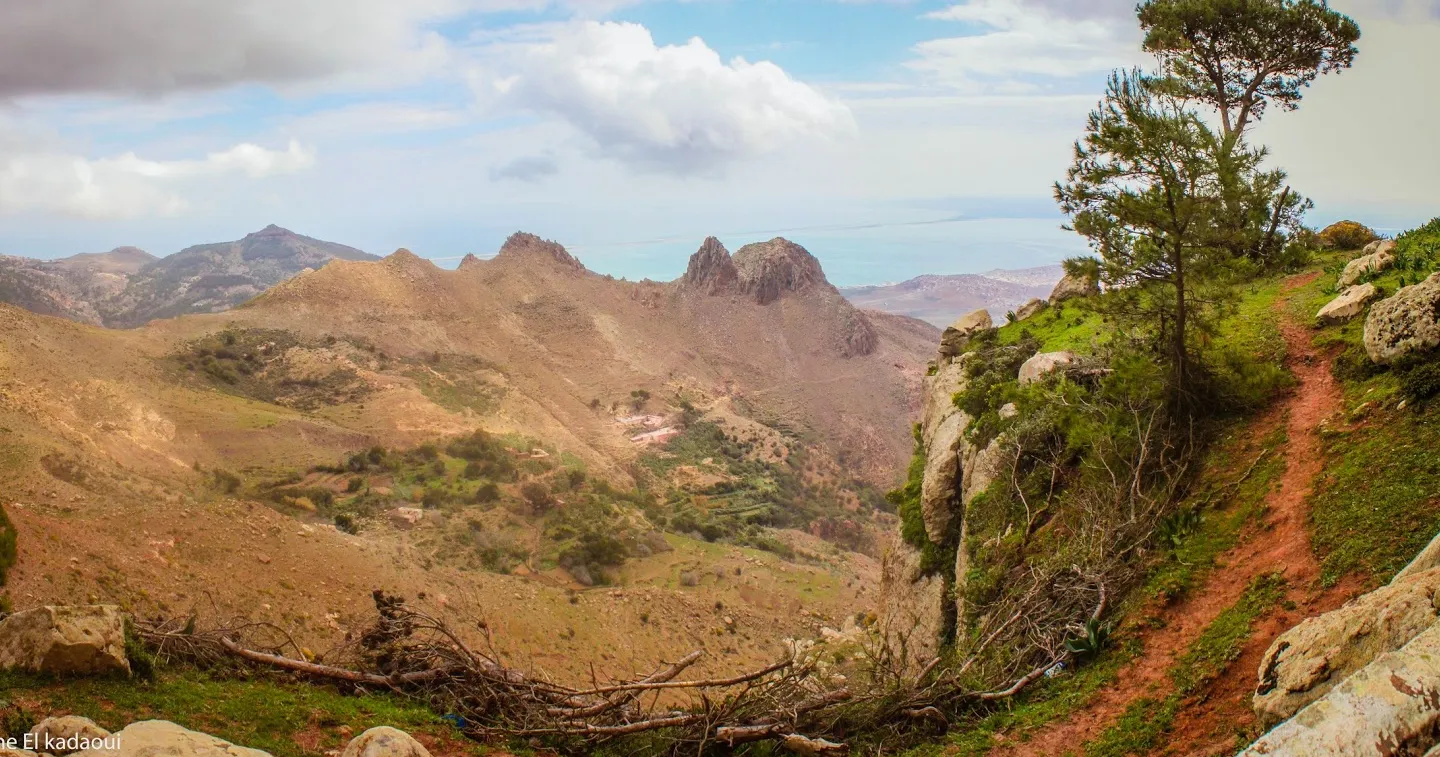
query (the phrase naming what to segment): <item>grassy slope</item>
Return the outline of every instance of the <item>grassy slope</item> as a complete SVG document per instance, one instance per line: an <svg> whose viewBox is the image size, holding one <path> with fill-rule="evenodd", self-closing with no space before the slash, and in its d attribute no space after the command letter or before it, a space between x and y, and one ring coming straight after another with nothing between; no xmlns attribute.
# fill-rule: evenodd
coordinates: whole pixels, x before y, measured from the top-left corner
<svg viewBox="0 0 1440 757"><path fill-rule="evenodd" d="M1332 584L1348 574L1358 573L1374 585L1387 580L1416 554L1440 529L1440 405L1409 402L1400 410L1403 377L1394 371L1366 371L1362 348L1363 318L1341 325L1316 330L1315 343L1338 356L1342 367L1337 373L1345 395L1348 417L1335 422L1325 435L1326 473L1318 480L1311 504L1312 534L1317 555L1322 561L1324 581ZM1296 292L1292 300L1293 315L1307 320L1332 297L1336 272L1351 255L1338 255L1326 260L1326 272ZM1395 293L1403 279L1414 282L1418 274L1391 270L1371 280L1382 292ZM1358 365L1361 370L1344 370L1345 364Z"/></svg>
<svg viewBox="0 0 1440 757"><path fill-rule="evenodd" d="M16 729L35 719L62 714L77 714L89 717L107 729L116 730L141 719L164 719L281 757L295 757L342 748L352 735L381 724L403 729L446 753L484 753L420 703L382 694L345 695L329 687L265 679L213 679L192 671L163 673L155 681L141 682L125 679L94 679L59 682L24 675L0 673L0 725L0 729Z"/></svg>

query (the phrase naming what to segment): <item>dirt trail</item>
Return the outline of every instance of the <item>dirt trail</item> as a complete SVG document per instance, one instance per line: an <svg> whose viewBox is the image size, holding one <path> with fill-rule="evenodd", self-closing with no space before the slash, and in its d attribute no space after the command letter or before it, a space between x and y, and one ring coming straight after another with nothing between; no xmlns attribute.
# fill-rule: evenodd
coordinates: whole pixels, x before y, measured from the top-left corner
<svg viewBox="0 0 1440 757"><path fill-rule="evenodd" d="M1287 364L1299 382L1293 392L1256 422L1251 432L1256 440L1264 437L1280 423L1285 423L1288 439L1282 451L1287 465L1278 485L1266 498L1267 511L1262 527L1221 557L1203 584L1175 606L1164 611L1165 627L1141 631L1142 654L1122 669L1115 684L1097 695L1087 707L1024 743L999 747L992 755L1048 757L1073 752L1111 725L1132 701L1145 696L1164 697L1172 690L1165 671L1220 613L1234 604L1255 577L1281 570L1289 581L1288 599L1296 604L1293 610L1273 613L1258 624L1240 659L1231 666L1203 703L1185 707L1179 716L1165 752L1196 756L1229 753L1236 745L1236 734L1254 723L1249 699L1259 659L1276 636L1305 617L1337 607L1356 590L1346 583L1328 590L1319 589L1319 566L1313 555L1306 526L1306 499L1322 466L1318 426L1342 405L1342 395L1329 370L1329 362L1313 348L1308 330L1284 313L1285 298L1276 303L1276 313L1287 348ZM1313 274L1286 281L1286 292L1313 280Z"/></svg>

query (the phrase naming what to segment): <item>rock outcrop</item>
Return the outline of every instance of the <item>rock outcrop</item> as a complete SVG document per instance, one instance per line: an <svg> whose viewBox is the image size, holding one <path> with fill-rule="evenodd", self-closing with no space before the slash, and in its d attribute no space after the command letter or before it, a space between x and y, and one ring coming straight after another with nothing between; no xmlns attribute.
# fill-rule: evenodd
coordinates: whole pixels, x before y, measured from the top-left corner
<svg viewBox="0 0 1440 757"><path fill-rule="evenodd" d="M1383 654L1399 649L1435 623L1440 589L1440 569L1432 569L1402 577L1391 584L1361 596L1334 611L1308 619L1276 638L1262 659L1258 673L1259 684L1252 704L1261 722L1271 724L1289 718L1305 706L1318 699Z"/></svg>
<svg viewBox="0 0 1440 757"><path fill-rule="evenodd" d="M1022 321L1030 318L1044 311L1050 305L1047 301L1037 298L1030 300L1015 311L1016 319Z"/></svg>
<svg viewBox="0 0 1440 757"><path fill-rule="evenodd" d="M342 752L340 757L430 757L428 750L409 734L389 726L380 726L369 729L352 739Z"/></svg>
<svg viewBox="0 0 1440 757"><path fill-rule="evenodd" d="M1440 273L1434 273L1420 283L1400 289L1396 294L1372 306L1364 326L1363 343L1369 358L1376 363L1385 364L1409 355L1427 352L1440 346Z"/></svg>
<svg viewBox="0 0 1440 757"><path fill-rule="evenodd" d="M496 261L529 260L556 264L559 268L575 273L586 272L583 264L558 243L526 232L516 232L506 239L496 256Z"/></svg>
<svg viewBox="0 0 1440 757"><path fill-rule="evenodd" d="M1350 261L1343 270L1338 280L1337 287L1343 289L1353 285L1366 275L1380 272L1393 266L1395 261L1394 250L1395 244L1393 240L1380 240L1369 244L1365 247L1362 255Z"/></svg>
<svg viewBox="0 0 1440 757"><path fill-rule="evenodd" d="M971 339L977 334L994 327L988 310L980 309L964 315L944 330L942 334L939 354L941 359L953 358L962 354Z"/></svg>
<svg viewBox="0 0 1440 757"><path fill-rule="evenodd" d="M1078 359L1074 353L1067 351L1050 352L1038 353L1025 361L1020 368L1018 377L1019 383L1023 385L1031 383L1056 370L1072 364Z"/></svg>
<svg viewBox="0 0 1440 757"><path fill-rule="evenodd" d="M925 379L923 386L923 406L921 424L921 441L926 451L926 464L922 481L921 506L927 535L932 542L943 542L950 530L962 469L962 457L968 448L962 435L971 418L954 404L953 396L965 387L964 360L942 357L935 373Z"/></svg>
<svg viewBox="0 0 1440 757"><path fill-rule="evenodd" d="M1322 326L1339 324L1349 321L1365 312L1366 307L1380 296L1379 290L1370 282L1360 285L1350 286L1319 310L1315 317L1317 324Z"/></svg>
<svg viewBox="0 0 1440 757"><path fill-rule="evenodd" d="M821 288L839 295L826 279L818 260L801 246L782 238L776 238L766 242L746 245L738 250L732 259L738 278L740 292L754 298L758 304L765 305L777 300L785 292L802 292L815 288Z"/></svg>
<svg viewBox="0 0 1440 757"><path fill-rule="evenodd" d="M1252 744L1239 757L1315 757L1322 754L1337 757L1370 757L1374 755L1425 755L1440 739L1436 726L1440 721L1440 624L1422 632L1399 650L1388 652L1343 681L1322 698L1314 702Z"/></svg>
<svg viewBox="0 0 1440 757"><path fill-rule="evenodd" d="M884 553L881 564L883 631L897 649L902 649L912 664L922 665L939 653L946 597L944 582L939 575L926 575L923 570L921 553L906 543L896 533Z"/></svg>
<svg viewBox="0 0 1440 757"><path fill-rule="evenodd" d="M708 237L696 253L690 257L687 269L680 282L683 288L702 292L708 295L717 294L737 290L739 282L739 273L729 253L720 241L714 237Z"/></svg>
<svg viewBox="0 0 1440 757"><path fill-rule="evenodd" d="M12 614L0 621L0 670L18 669L54 675L91 675L123 672L128 675L131 670L124 649L124 620L119 608L111 605L90 606L44 606Z"/></svg>
<svg viewBox="0 0 1440 757"><path fill-rule="evenodd" d="M1072 298L1091 296L1099 293L1099 284L1095 278L1086 276L1067 273L1053 289L1048 301L1051 306Z"/></svg>
<svg viewBox="0 0 1440 757"><path fill-rule="evenodd" d="M189 730L169 721L152 720L132 723L106 740L110 745L81 751L74 753L79 757L270 757L268 753L259 750L238 746L214 736Z"/></svg>

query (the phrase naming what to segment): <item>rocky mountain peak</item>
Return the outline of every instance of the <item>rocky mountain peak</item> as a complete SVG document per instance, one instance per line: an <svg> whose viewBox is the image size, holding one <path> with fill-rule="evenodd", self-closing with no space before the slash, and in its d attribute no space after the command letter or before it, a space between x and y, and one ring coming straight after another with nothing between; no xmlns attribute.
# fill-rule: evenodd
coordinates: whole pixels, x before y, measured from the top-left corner
<svg viewBox="0 0 1440 757"><path fill-rule="evenodd" d="M481 259L472 253L467 253L462 259L457 268L461 270L483 263Z"/></svg>
<svg viewBox="0 0 1440 757"><path fill-rule="evenodd" d="M728 251L718 239L712 236L707 238L696 253L691 256L685 273L681 280L681 284L684 288L699 290L709 295L734 290L739 280L738 271Z"/></svg>
<svg viewBox="0 0 1440 757"><path fill-rule="evenodd" d="M502 246L495 260L532 260L559 264L565 268L577 271L587 270L580 261L568 253L564 247L556 242L543 239L535 235L523 232L517 232L509 237Z"/></svg>
<svg viewBox="0 0 1440 757"><path fill-rule="evenodd" d="M754 297L759 304L767 304L776 300L785 292L801 292L817 287L831 291L835 291L826 278L818 260L803 247L786 239L778 237L766 242L746 245L736 252L732 261L738 273L741 292Z"/></svg>
<svg viewBox="0 0 1440 757"><path fill-rule="evenodd" d="M289 230L274 224L270 224L260 230L246 235L246 239L252 239L272 237L276 237L299 236Z"/></svg>

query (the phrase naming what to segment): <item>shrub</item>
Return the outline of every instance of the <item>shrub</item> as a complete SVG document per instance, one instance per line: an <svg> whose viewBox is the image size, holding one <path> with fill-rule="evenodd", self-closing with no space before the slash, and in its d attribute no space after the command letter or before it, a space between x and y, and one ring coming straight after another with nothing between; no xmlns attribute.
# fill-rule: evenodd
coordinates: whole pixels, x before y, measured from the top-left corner
<svg viewBox="0 0 1440 757"><path fill-rule="evenodd" d="M1358 249L1379 238L1378 234L1367 226L1351 220L1342 220L1328 226L1319 233L1320 242L1329 249L1347 250Z"/></svg>
<svg viewBox="0 0 1440 757"><path fill-rule="evenodd" d="M522 485L520 491L521 495L530 506L533 512L538 514L548 511L554 503L550 489L544 483L537 481L529 481Z"/></svg>
<svg viewBox="0 0 1440 757"><path fill-rule="evenodd" d="M334 516L334 523L338 530L348 534L357 534L359 531L358 525L354 517L347 513L341 513Z"/></svg>
<svg viewBox="0 0 1440 757"><path fill-rule="evenodd" d="M347 483L346 490L347 493L355 493L360 491L364 485L364 479L357 476L349 479Z"/></svg>
<svg viewBox="0 0 1440 757"><path fill-rule="evenodd" d="M473 496L473 501L478 504L485 504L497 501L500 497L500 491L498 486L493 482L485 482L478 488Z"/></svg>
<svg viewBox="0 0 1440 757"><path fill-rule="evenodd" d="M0 588L5 585L8 571L16 562L18 553L17 544L17 532L4 509L0 505Z"/></svg>

